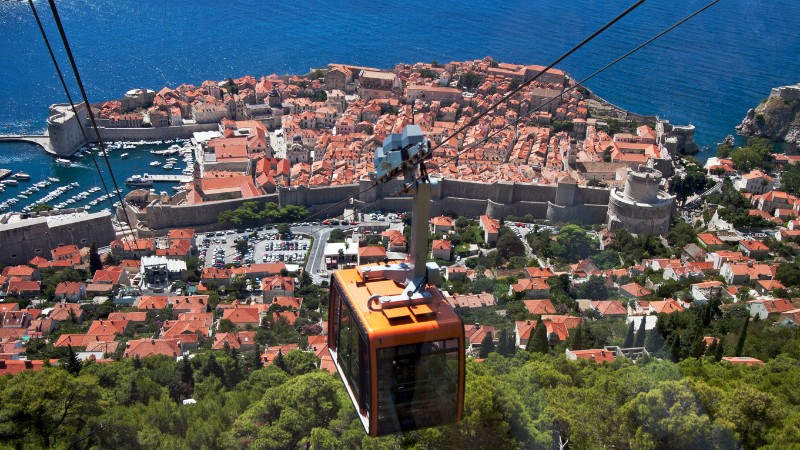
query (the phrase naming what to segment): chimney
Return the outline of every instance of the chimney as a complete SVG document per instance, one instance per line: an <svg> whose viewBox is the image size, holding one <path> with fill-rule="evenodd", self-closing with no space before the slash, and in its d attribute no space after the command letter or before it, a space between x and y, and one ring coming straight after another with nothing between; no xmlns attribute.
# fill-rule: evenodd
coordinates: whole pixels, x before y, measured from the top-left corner
<svg viewBox="0 0 800 450"><path fill-rule="evenodd" d="M475 323L474 327L477 331L478 328L479 330L481 326L480 323Z"/></svg>

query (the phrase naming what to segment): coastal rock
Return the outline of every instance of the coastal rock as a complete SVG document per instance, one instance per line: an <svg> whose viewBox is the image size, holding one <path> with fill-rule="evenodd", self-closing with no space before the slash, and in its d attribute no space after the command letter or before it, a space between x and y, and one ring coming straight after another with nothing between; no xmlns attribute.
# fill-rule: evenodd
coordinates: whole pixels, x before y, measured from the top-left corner
<svg viewBox="0 0 800 450"><path fill-rule="evenodd" d="M781 141L800 145L800 85L774 88L769 97L761 102L756 108L750 109L741 124L735 128L740 135L749 136L764 137L774 141Z"/></svg>

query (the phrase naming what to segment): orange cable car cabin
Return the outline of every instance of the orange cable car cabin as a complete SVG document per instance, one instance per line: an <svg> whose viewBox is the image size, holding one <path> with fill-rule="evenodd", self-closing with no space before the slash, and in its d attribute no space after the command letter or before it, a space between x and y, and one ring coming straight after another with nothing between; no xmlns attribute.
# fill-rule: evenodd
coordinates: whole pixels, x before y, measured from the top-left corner
<svg viewBox="0 0 800 450"><path fill-rule="evenodd" d="M329 301L329 350L362 423L370 437L453 423L460 420L463 407L465 354L463 324L435 286L427 286L423 292L425 302L377 309L369 303L378 295L401 295L405 286L385 275L379 266L363 266L358 268L336 271L332 280Z"/></svg>
<svg viewBox="0 0 800 450"><path fill-rule="evenodd" d="M328 333L329 351L362 423L371 437L458 422L462 416L465 379L464 327L462 321L451 308L436 285L440 276L439 267L434 263L426 263L428 228L431 194L438 181L427 177L423 161L430 156L430 145L418 125L409 125L399 134L390 134L375 152L375 184L386 183L401 173L405 176L404 191L413 192L410 263L367 265L335 272L331 281L329 302ZM420 165L419 177L416 172L416 164Z"/></svg>

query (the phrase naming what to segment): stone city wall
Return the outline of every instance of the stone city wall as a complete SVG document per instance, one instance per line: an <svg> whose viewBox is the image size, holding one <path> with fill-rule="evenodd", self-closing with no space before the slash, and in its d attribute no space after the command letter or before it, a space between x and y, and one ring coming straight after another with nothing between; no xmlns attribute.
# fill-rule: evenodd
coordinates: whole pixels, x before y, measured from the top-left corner
<svg viewBox="0 0 800 450"><path fill-rule="evenodd" d="M551 218L559 222L605 223L609 199L609 189L576 186L570 203L554 209L549 203L555 202L557 187L553 185L502 183L489 183L444 179L432 194L431 215L459 215L474 217L486 214L494 217L531 215L539 219ZM324 211L316 220L338 216L347 208L354 208L365 211L381 210L395 212L411 211L411 196L407 194L400 196L395 195L404 185L400 179L366 190L373 183L365 180L358 184L309 188L304 186L279 189L277 194L246 199L229 200L192 205L155 204L137 213L138 219L144 221L153 232L168 228L189 227L215 229L218 215L223 211L236 208L246 201L257 201L262 205L269 201L276 202L281 206L292 205L304 206L313 214ZM342 201L354 197L352 203Z"/></svg>
<svg viewBox="0 0 800 450"><path fill-rule="evenodd" d="M84 217L79 216L72 219L55 221L50 223L45 219L35 217L18 223L0 225L0 264L9 265L25 264L37 255L51 260L50 250L61 245L69 245L73 244L80 248L88 246L93 242L99 247L108 246L115 238L115 233L110 219L111 213L95 213Z"/></svg>

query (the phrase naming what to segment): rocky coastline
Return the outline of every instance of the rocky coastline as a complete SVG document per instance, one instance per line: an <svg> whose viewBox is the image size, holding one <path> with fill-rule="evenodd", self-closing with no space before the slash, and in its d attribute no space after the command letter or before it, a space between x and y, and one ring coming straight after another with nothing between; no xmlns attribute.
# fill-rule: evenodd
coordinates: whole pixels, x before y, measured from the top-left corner
<svg viewBox="0 0 800 450"><path fill-rule="evenodd" d="M742 122L736 128L738 134L745 136L765 137L775 142L785 142L800 146L800 84L796 85L773 88L769 97L765 99L755 108L751 108Z"/></svg>

